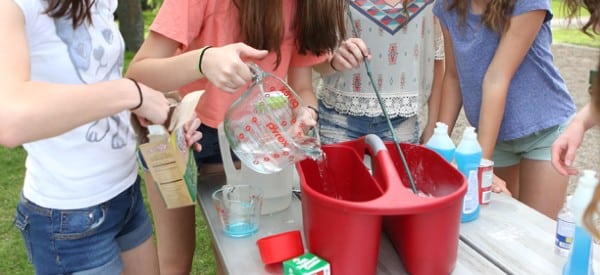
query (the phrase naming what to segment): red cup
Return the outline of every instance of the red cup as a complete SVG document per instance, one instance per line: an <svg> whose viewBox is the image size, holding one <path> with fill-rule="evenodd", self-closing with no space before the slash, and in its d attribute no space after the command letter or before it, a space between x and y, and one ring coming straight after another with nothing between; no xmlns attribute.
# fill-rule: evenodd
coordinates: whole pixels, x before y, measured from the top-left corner
<svg viewBox="0 0 600 275"><path fill-rule="evenodd" d="M264 264L270 264L279 263L296 257L304 254L304 248L300 230L296 230L294 231L290 231L264 237L256 241L260 254L261 258Z"/></svg>
<svg viewBox="0 0 600 275"><path fill-rule="evenodd" d="M492 189L493 170L494 162L490 160L486 159L482 159L479 166L478 171L478 191L479 203L482 205L488 204L490 201Z"/></svg>

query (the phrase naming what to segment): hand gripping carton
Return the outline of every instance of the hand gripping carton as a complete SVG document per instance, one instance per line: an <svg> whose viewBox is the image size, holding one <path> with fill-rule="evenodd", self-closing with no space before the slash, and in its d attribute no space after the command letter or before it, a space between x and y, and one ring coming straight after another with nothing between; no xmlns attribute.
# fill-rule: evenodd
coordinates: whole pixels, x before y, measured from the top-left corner
<svg viewBox="0 0 600 275"><path fill-rule="evenodd" d="M144 162L152 175L163 200L167 208L176 208L195 204L196 198L197 169L192 150L186 144L183 126L196 115L195 108L204 91L197 91L187 94L182 100L176 93L166 94L172 104L166 125L150 125L146 128L140 126L136 118L132 118L132 123L138 136L139 148Z"/></svg>

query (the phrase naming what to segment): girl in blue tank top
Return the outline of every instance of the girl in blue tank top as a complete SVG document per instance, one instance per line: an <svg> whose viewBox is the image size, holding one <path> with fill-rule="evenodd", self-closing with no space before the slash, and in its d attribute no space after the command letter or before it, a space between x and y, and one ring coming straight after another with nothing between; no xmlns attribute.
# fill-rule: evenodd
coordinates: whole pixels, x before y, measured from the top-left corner
<svg viewBox="0 0 600 275"><path fill-rule="evenodd" d="M494 161L496 191L502 186L503 182L515 198L555 220L565 195L568 178L553 170L550 160L550 146L575 113L575 106L563 80L554 65L551 50L552 36L549 23L552 17L549 0L440 0L435 3L434 13L440 20L445 38L446 64L440 120L452 128L456 121L461 105L470 124L477 128L479 141L483 151L483 157Z"/></svg>

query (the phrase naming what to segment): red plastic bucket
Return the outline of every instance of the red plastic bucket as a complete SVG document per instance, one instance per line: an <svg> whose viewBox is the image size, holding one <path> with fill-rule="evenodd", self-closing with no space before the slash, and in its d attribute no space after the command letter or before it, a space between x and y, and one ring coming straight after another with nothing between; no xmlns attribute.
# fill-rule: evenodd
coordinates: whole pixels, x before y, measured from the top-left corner
<svg viewBox="0 0 600 275"><path fill-rule="evenodd" d="M392 241L407 271L411 274L449 274L454 268L457 257L462 200L466 192L466 180L463 175L434 152L422 146L406 144L400 145L418 189L426 194L433 196L430 206L415 210L413 214L390 216L384 217L384 230ZM402 182L408 188L409 182L399 155L391 152L396 152L395 145L390 142L385 142Z"/></svg>
<svg viewBox="0 0 600 275"><path fill-rule="evenodd" d="M331 273L336 274L374 274L376 269L382 217L360 208L361 203L367 206L369 201L382 195L382 193L368 171L360 161L355 151L347 146L323 146L328 163L343 163L343 165L333 165L327 169L329 175L335 175L336 180L331 185L323 186L318 165L312 160L302 161L299 165L299 174L301 179L303 224L308 250L328 261L331 265Z"/></svg>
<svg viewBox="0 0 600 275"><path fill-rule="evenodd" d="M401 180L406 176L393 143L383 143L377 136L369 135L359 139L339 144L323 146L326 168L324 173L319 170L319 165L314 160L305 160L297 164L301 182L304 231L309 251L329 261L333 274L360 275L375 274L380 236L384 225L407 271L412 274L431 274L430 270L445 270L441 274L449 274L455 265L458 243L458 229L460 222L460 208L466 189L465 179L458 171L433 151L419 145L401 144L418 189L435 197L419 197L409 189L407 180ZM373 177L369 172L363 161L365 153L372 157ZM430 261L422 261L431 255Z"/></svg>

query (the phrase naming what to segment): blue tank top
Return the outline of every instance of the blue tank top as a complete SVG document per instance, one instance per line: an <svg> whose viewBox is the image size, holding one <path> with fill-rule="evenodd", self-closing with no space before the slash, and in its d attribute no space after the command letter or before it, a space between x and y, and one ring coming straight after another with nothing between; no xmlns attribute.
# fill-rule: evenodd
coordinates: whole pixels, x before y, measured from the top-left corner
<svg viewBox="0 0 600 275"><path fill-rule="evenodd" d="M551 52L552 36L550 25L552 14L550 8L550 0L516 0L513 16L536 10L545 10L547 14L543 24L536 38L513 77L510 84L507 96L505 109L498 137L498 141L510 140L526 136L538 131L563 123L575 112L575 106L563 80L553 62L553 56ZM460 24L456 10L448 11L446 8L448 0L437 0L434 7L434 14L439 18L441 23L449 32L451 37L463 101L463 105L466 117L471 125L478 127L482 96L481 94L483 78L499 44L500 33L492 31L481 23L482 15L468 12L464 26Z"/></svg>

